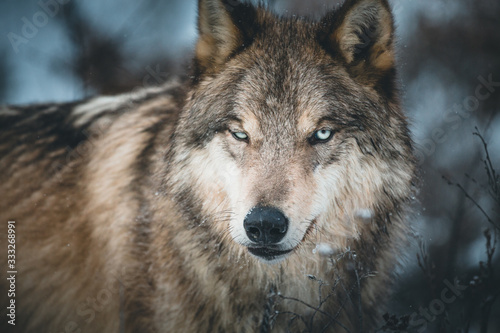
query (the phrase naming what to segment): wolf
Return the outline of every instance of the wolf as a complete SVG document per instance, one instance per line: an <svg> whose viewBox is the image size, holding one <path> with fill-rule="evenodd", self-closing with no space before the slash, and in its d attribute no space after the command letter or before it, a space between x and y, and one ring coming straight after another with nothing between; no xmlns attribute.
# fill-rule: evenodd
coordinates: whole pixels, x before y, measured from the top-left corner
<svg viewBox="0 0 500 333"><path fill-rule="evenodd" d="M407 238L416 178L411 135L398 97L393 16L387 0L348 0L319 20L278 16L263 6L228 0L198 0L198 38L189 79L175 79L162 86L116 96L102 96L79 102L2 108L0 127L0 220L2 224L2 248L7 249L8 220L15 229L15 254L10 271L16 269L13 298L5 300L11 282L1 279L3 311L14 299L15 327L2 317L1 332L367 332L376 328L390 291L394 268ZM1 255L2 267L7 267L7 255Z"/></svg>

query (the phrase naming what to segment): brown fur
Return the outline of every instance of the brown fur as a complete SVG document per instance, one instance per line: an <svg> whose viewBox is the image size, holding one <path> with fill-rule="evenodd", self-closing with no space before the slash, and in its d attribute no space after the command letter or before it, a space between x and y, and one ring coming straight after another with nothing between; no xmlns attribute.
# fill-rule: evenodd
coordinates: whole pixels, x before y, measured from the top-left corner
<svg viewBox="0 0 500 333"><path fill-rule="evenodd" d="M193 68L195 79L188 83L174 83L134 95L101 98L74 104L4 109L0 145L0 191L2 195L0 221L17 221L17 321L19 332L278 332L292 331L365 332L374 328L392 280L392 271L407 229L406 215L413 189L414 169L411 141L394 86L393 23L387 0L347 0L343 7L326 15L321 22L279 18L261 8L224 0L199 0L199 37ZM246 213L258 204L280 208L290 221L289 230L279 249L294 251L279 261L269 262L249 254L243 223ZM326 128L335 132L327 143L312 142L314 132ZM246 132L248 142L236 141L231 132ZM2 332L10 328L2 321ZM7 256L0 256L3 268Z"/></svg>

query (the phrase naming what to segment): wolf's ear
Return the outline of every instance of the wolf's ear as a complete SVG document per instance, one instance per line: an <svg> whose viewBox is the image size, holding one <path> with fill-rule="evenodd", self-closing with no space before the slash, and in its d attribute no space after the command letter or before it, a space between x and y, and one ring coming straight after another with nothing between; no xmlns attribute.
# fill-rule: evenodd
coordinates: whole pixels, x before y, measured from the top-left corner
<svg viewBox="0 0 500 333"><path fill-rule="evenodd" d="M217 72L220 68L228 59L239 51L248 46L252 42L253 32L253 24L255 24L256 12L255 8L248 4L241 3L237 0L199 0L198 5L198 26L199 36L196 48L195 63L197 76L205 73L212 74Z"/></svg>
<svg viewBox="0 0 500 333"><path fill-rule="evenodd" d="M341 8L328 14L320 24L319 36L320 42L326 50L336 57L340 56L354 76L374 84L386 73L394 68L395 58L393 43L394 25L390 7L387 0L347 0Z"/></svg>

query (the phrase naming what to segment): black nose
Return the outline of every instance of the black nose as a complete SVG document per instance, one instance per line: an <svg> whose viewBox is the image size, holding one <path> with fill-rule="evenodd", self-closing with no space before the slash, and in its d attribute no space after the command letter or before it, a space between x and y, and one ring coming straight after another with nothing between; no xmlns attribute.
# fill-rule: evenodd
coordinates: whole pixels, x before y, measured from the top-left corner
<svg viewBox="0 0 500 333"><path fill-rule="evenodd" d="M280 210L270 207L256 206L246 215L244 222L244 227L247 235L251 241L260 245L272 245L276 244L283 239L288 229L288 220Z"/></svg>

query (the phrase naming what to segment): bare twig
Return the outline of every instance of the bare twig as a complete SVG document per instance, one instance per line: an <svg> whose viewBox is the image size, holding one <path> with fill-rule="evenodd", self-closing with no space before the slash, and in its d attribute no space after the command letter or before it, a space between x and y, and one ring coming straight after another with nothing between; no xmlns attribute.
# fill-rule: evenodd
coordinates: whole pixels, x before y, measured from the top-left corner
<svg viewBox="0 0 500 333"><path fill-rule="evenodd" d="M490 156L488 146L484 138L479 132L478 128L475 126L476 131L472 134L479 137L482 142L486 156L484 162L490 185L493 192L497 201L500 200L499 195L500 192L499 175L496 174L496 170L493 166Z"/></svg>
<svg viewBox="0 0 500 333"><path fill-rule="evenodd" d="M496 228L494 229L500 230L500 226L495 223L494 221L482 207L468 192L461 184L452 182L452 181L447 178L447 177L443 176L443 180L444 179L449 183L447 184L453 185L460 189L461 191L467 199L471 201L481 212L486 219L491 224Z"/></svg>
<svg viewBox="0 0 500 333"><path fill-rule="evenodd" d="M292 297L288 297L280 295L277 296L283 299L294 301L299 303L331 319L334 323L338 325L342 328L347 332L350 332L350 330L330 314L322 310L317 307L315 307L297 298Z"/></svg>

